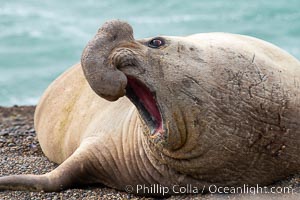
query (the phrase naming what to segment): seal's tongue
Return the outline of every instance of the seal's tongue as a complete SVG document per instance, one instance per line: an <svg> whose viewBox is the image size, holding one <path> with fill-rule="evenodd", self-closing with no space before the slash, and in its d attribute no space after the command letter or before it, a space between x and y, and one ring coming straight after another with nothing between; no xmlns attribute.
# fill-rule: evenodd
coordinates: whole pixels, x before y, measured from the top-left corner
<svg viewBox="0 0 300 200"><path fill-rule="evenodd" d="M128 83L127 86L127 95L136 106L141 112L142 116L146 122L150 127L150 128L154 129L152 133L154 134L162 129L162 119L154 96L152 92L141 82L133 77L127 76Z"/></svg>

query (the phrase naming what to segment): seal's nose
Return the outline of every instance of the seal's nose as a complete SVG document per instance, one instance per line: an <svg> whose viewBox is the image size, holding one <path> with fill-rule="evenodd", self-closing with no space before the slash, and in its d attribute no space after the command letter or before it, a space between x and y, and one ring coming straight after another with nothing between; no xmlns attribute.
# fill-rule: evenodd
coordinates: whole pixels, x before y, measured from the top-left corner
<svg viewBox="0 0 300 200"><path fill-rule="evenodd" d="M98 34L101 34L106 36L109 41L121 41L119 40L129 41L134 40L133 34L133 30L131 26L126 22L118 20L112 20L104 23L100 29L98 30Z"/></svg>
<svg viewBox="0 0 300 200"><path fill-rule="evenodd" d="M124 96L126 91L127 79L124 73L117 69L116 66L111 63L109 58L112 51L120 45L121 43L133 41L134 40L132 27L127 23L119 20L112 20L103 24L103 25L98 31L94 38L90 41L84 50L82 54L81 60L81 64L86 78L89 84L94 91L100 96L110 101L115 101L120 97Z"/></svg>

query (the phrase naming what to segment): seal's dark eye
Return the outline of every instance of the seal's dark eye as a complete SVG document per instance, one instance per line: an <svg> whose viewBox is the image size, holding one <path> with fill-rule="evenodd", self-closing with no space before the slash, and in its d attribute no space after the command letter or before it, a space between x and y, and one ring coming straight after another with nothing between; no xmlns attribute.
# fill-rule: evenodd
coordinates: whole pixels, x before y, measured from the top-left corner
<svg viewBox="0 0 300 200"><path fill-rule="evenodd" d="M162 38L155 38L151 40L148 44L149 47L154 48L158 48L166 43L164 41Z"/></svg>

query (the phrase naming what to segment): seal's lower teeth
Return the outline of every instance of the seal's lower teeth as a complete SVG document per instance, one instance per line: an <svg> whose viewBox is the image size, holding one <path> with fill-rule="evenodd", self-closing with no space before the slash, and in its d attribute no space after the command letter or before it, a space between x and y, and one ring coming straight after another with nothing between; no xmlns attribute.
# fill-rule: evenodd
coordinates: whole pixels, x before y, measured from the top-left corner
<svg viewBox="0 0 300 200"><path fill-rule="evenodd" d="M151 135L154 135L156 132L156 130L154 129L151 130Z"/></svg>
<svg viewBox="0 0 300 200"><path fill-rule="evenodd" d="M156 120L154 116L151 116L152 121L155 121Z"/></svg>

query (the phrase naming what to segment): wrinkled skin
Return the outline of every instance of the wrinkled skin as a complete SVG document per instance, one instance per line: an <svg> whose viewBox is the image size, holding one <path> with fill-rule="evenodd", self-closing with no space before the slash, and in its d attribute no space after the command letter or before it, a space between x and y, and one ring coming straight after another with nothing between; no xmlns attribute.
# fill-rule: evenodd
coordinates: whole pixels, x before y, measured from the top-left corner
<svg viewBox="0 0 300 200"><path fill-rule="evenodd" d="M273 45L251 37L221 33L199 34L186 37L163 37L157 38L163 42L158 48L149 47L152 39L134 40L132 28L127 23L119 21L110 21L105 23L83 51L81 62L84 77L79 65L68 71L52 84L43 97L37 109L35 120L36 127L43 150L50 159L61 164L56 170L38 178L34 176L17 176L0 178L0 189L24 189L54 191L71 187L77 184L101 183L122 190L128 185L144 184L148 185L159 183L165 186L192 184L202 189L203 185L215 184L220 186L261 185L267 185L300 171L300 63L296 59ZM139 80L153 95L162 120L161 128L155 129L149 124L143 110L134 108L135 101L131 99L128 90L129 79ZM21 180L22 184L15 184Z"/></svg>

